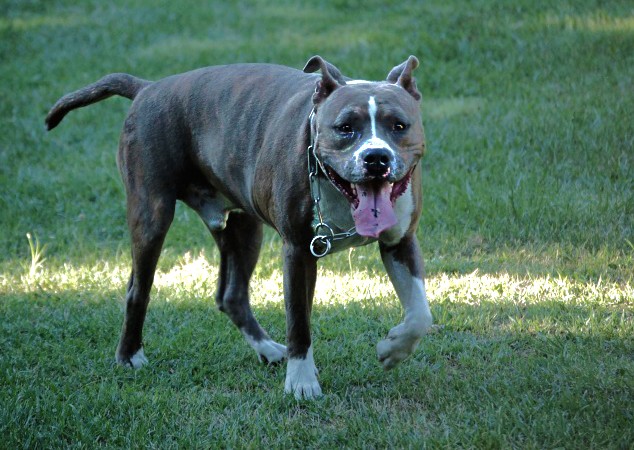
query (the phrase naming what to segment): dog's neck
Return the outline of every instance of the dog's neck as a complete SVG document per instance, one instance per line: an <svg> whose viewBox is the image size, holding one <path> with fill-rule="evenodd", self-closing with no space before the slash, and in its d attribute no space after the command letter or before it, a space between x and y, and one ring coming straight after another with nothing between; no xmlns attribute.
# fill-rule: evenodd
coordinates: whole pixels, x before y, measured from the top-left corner
<svg viewBox="0 0 634 450"><path fill-rule="evenodd" d="M346 231L339 232L335 232L336 227L331 226L326 222L322 211L321 202L323 201L321 191L321 178L325 178L331 184L330 180L325 174L325 169L317 155L318 132L316 122L316 109L314 106L309 115L309 127L310 131L309 144L307 151L307 157L310 191L313 204L313 232L314 236L310 244L310 250L313 255L318 258L325 256L333 250L333 243L338 242L337 248L342 245L346 246L344 241L359 237L354 226Z"/></svg>

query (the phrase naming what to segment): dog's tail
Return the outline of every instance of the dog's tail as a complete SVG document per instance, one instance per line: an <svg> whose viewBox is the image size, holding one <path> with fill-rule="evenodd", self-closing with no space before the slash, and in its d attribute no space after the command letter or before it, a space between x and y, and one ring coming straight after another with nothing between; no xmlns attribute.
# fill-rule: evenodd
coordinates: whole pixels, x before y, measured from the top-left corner
<svg viewBox="0 0 634 450"><path fill-rule="evenodd" d="M133 100L139 92L152 83L125 73L114 73L106 76L94 83L76 91L68 94L59 99L51 109L46 117L45 122L48 130L52 130L62 121L66 114L75 109L89 105L110 97L114 95L118 95Z"/></svg>

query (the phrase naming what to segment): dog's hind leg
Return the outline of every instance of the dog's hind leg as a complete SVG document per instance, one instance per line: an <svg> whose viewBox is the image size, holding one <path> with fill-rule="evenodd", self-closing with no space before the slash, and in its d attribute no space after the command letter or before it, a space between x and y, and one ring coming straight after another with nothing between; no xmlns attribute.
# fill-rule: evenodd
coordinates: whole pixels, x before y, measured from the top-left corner
<svg viewBox="0 0 634 450"><path fill-rule="evenodd" d="M226 313L243 334L248 342L257 353L260 360L269 363L273 363L283 360L286 356L286 347L273 341L259 324L253 315L249 301L249 281L258 259L263 236L262 223L258 220L244 213L232 212L229 216L225 228L221 230L211 230L220 251L221 258L219 279L216 297L216 302L220 310Z"/></svg>
<svg viewBox="0 0 634 450"><path fill-rule="evenodd" d="M155 271L165 237L174 217L175 203L175 198L168 196L147 196L147 191L139 195L128 195L128 222L131 234L133 267L127 290L124 322L116 356L117 362L137 368L141 367L147 360L143 352L142 331Z"/></svg>

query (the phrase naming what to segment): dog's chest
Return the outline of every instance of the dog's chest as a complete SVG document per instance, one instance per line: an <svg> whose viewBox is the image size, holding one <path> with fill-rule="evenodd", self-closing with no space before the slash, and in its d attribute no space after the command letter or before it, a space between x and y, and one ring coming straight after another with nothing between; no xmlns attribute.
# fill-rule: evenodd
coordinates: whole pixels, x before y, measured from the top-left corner
<svg viewBox="0 0 634 450"><path fill-rule="evenodd" d="M336 188L328 181L322 180L320 189L321 193L320 205L323 221L336 233L344 233L350 231L354 231L355 227L350 204ZM394 208L398 220L397 224L382 233L379 240L389 245L395 245L401 240L409 228L412 220L414 209L414 201L411 186L395 201ZM374 239L355 234L350 237L332 242L332 253L354 247L361 246L377 241ZM314 223L318 224L318 218L314 216Z"/></svg>

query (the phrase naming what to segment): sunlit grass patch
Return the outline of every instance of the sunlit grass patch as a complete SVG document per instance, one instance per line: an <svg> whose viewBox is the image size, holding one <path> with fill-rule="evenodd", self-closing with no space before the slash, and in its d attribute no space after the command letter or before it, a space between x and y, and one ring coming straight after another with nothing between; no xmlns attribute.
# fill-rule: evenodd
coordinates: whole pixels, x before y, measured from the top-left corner
<svg viewBox="0 0 634 450"><path fill-rule="evenodd" d="M534 276L529 274L525 276L513 275L505 273L495 274L479 273L477 270L470 274L464 275L452 275L442 274L428 279L428 287L431 296L449 301L477 305L481 302L511 302L515 304L529 304L555 300L567 305L586 304L597 304L603 306L634 306L634 288L629 284L623 284L611 282L577 280L561 275L556 277L548 276Z"/></svg>
<svg viewBox="0 0 634 450"><path fill-rule="evenodd" d="M392 372L384 373L376 360L374 346L401 317L401 309L384 272L356 267L324 267L320 270L313 317L313 335L317 344L316 356L327 398L310 406L297 405L282 396L283 368L258 367L255 355L227 318L215 310L213 299L218 263L202 254L184 254L158 271L144 337L150 366L134 373L113 366L113 355L123 314L122 302L128 275L126 261L74 265L49 258L34 278L5 274L1 284L4 343L15 350L1 361L6 389L0 396L19 423L39 417L42 440L57 436L56 421L33 408L40 400L69 418L85 416L95 418L78 428L63 420L64 429L74 430L75 440L103 434L103 424L134 420L134 443L150 431L129 415L129 408L141 408L167 434L182 421L203 424L215 433L221 423L239 440L237 429L251 400L267 408L257 408L268 429L259 421L249 427L265 441L271 441L270 426L282 437L287 427L310 420L320 427L330 427L328 417L338 417L340 434L367 433L368 438L410 439L379 431L399 423L418 423L422 433L439 440L444 433L457 433L479 442L494 442L508 435L505 427L513 427L515 437L541 435L543 440L572 439L570 424L591 424L599 413L618 427L627 422L634 364L629 355L634 347L634 293L631 285L559 277L499 273L431 274L426 285L437 325L413 356ZM255 313L276 339L284 340L284 314L281 270L257 270L251 286ZM186 427L182 436L197 440L195 427ZM43 392L27 387L33 384L49 387ZM359 427L358 421L369 421L372 434L366 427ZM487 430L488 421L502 428ZM310 433L301 439L318 438ZM617 439L613 433L603 439Z"/></svg>
<svg viewBox="0 0 634 450"><path fill-rule="evenodd" d="M579 15L567 15L561 16L547 15L544 19L543 23L549 27L573 31L606 32L628 33L634 35L634 17L613 16L599 10L593 14Z"/></svg>
<svg viewBox="0 0 634 450"><path fill-rule="evenodd" d="M481 273L477 269L471 273L461 274L436 273L426 278L427 291L431 302L452 303L476 306L483 304L502 304L524 306L556 302L563 306L592 305L622 309L634 307L634 288L630 282L623 283L591 279L585 280L562 275L523 275L504 273ZM101 289L113 289L124 292L129 275L129 268L122 262L99 262L92 265L79 266L68 263L56 264L53 260L49 267L42 263L35 272L29 265L12 275L4 273L1 285L7 293L16 293L82 291L97 292ZM395 294L386 274L372 268L368 270L357 266L344 269L326 266L319 269L315 298L315 305L344 305L349 302L373 301L378 298L389 304L396 302ZM186 251L170 268L157 271L154 284L154 296L164 301L191 301L213 298L218 275L217 262L209 260L202 252L195 256ZM256 272L251 282L252 302L256 308L260 305L283 302L281 267L263 272Z"/></svg>
<svg viewBox="0 0 634 450"><path fill-rule="evenodd" d="M40 14L23 17L0 17L0 32L5 31L27 32L42 27L53 27L57 28L72 27L89 23L87 17L75 14L55 15Z"/></svg>
<svg viewBox="0 0 634 450"><path fill-rule="evenodd" d="M424 99L425 107L426 117L430 119L440 120L441 119L448 119L453 116L462 115L472 115L477 114L485 102L484 99L475 97L439 99Z"/></svg>

